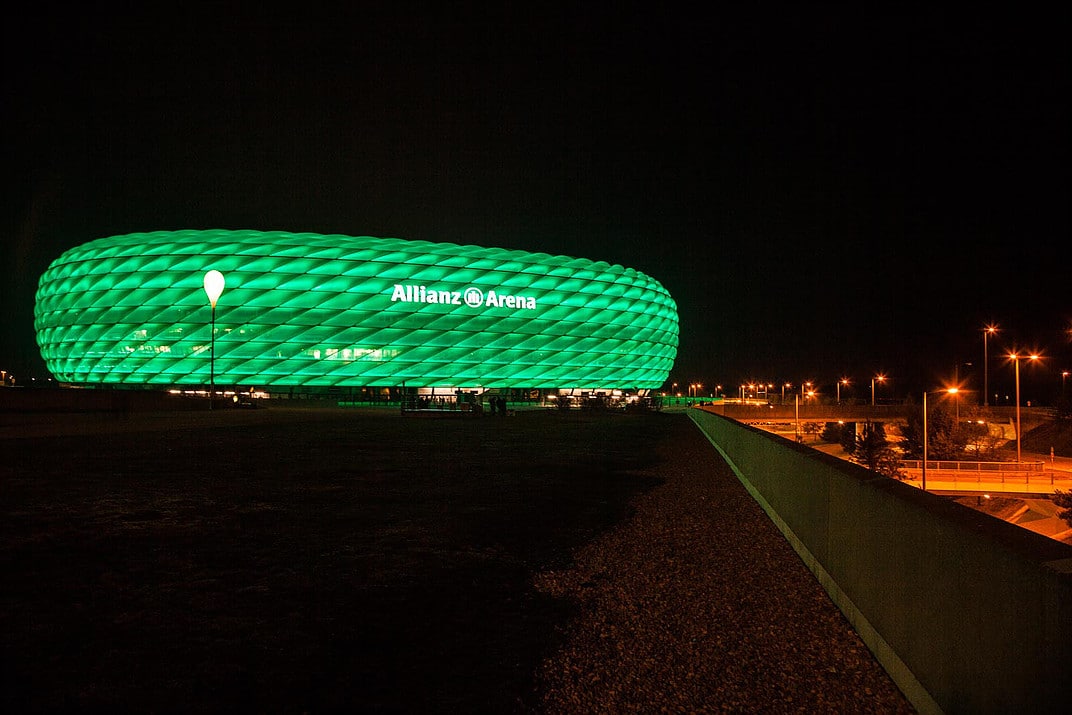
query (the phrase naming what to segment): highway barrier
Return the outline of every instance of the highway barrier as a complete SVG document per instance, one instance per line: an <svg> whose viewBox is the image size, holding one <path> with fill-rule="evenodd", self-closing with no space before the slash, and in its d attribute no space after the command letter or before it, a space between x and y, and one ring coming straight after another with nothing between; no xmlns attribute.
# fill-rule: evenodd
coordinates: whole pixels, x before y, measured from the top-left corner
<svg viewBox="0 0 1072 715"><path fill-rule="evenodd" d="M1072 547L764 431L708 411L692 408L688 413L801 556L878 659L921 713L1065 712L1072 697L1068 665L1072 660Z"/></svg>

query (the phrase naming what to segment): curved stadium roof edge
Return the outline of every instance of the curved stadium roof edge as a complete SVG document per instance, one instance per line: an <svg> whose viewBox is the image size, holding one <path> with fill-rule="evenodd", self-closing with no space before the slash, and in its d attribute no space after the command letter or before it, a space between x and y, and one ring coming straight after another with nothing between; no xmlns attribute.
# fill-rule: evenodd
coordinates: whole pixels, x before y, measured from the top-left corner
<svg viewBox="0 0 1072 715"><path fill-rule="evenodd" d="M64 252L40 277L35 308L35 330L48 369L61 381L90 384L207 384L210 368L219 383L266 386L420 386L659 388L666 379L678 351L678 320L675 302L657 280L631 268L581 258L463 244L372 237L275 231L191 230L132 233L93 240ZM204 274L212 268L224 273L226 285L213 314L203 289Z"/></svg>

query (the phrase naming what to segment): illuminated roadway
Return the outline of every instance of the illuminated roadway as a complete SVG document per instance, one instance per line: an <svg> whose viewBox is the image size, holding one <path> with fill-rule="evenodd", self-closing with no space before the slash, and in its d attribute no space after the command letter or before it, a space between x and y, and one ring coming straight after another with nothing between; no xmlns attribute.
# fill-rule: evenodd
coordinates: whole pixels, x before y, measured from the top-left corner
<svg viewBox="0 0 1072 715"><path fill-rule="evenodd" d="M989 493L1024 497L1053 494L1057 490L1072 491L1072 458L1021 451L1022 463L1043 463L1043 470L1037 472L1011 471L999 474L927 468L927 491L949 495L969 495ZM905 419L907 411L919 410L919 406L887 405L860 405L846 406L803 404L798 407L771 405L761 402L749 404L728 403L706 409L790 439L795 438L797 418L801 422L864 420L889 421ZM1047 410L1022 408L1021 429L1025 432L1050 418ZM839 445L819 442L805 435L805 444L836 457L847 458ZM1010 425L1015 408L1003 407L990 407L991 421ZM922 489L922 471L918 469L905 469L908 484Z"/></svg>

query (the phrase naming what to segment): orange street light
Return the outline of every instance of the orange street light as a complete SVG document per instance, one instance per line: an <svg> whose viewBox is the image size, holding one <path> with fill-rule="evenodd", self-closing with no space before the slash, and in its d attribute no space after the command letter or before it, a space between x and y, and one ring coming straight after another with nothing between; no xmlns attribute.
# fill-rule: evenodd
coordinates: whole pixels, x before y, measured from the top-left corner
<svg viewBox="0 0 1072 715"><path fill-rule="evenodd" d="M880 383L884 383L887 379L885 375L879 374L872 378L871 383L872 402L872 406L875 406L876 403L875 398L875 385L876 381Z"/></svg>
<svg viewBox="0 0 1072 715"><path fill-rule="evenodd" d="M1021 461L1021 425L1020 402L1020 381L1019 362L1022 358L1032 361L1040 360L1040 356L1036 354L1026 355L1020 355L1015 352L1010 352L1007 357L1014 362L1015 370L1016 428L1017 460L1018 466Z"/></svg>
<svg viewBox="0 0 1072 715"><path fill-rule="evenodd" d="M842 385L849 386L850 382L848 378L841 378L837 383L837 403L839 406L841 402L840 395L840 389Z"/></svg>
<svg viewBox="0 0 1072 715"><path fill-rule="evenodd" d="M921 463L922 467L922 489L926 491L927 462L928 454L927 399L928 392L924 391L922 397L923 427L922 431L923 433L922 438L923 458ZM936 394L947 393L955 396L960 392L958 388L954 387L932 393Z"/></svg>
<svg viewBox="0 0 1072 715"><path fill-rule="evenodd" d="M988 366L987 343L987 337L995 334L999 329L997 325L989 324L983 328L984 356L984 407L988 407Z"/></svg>

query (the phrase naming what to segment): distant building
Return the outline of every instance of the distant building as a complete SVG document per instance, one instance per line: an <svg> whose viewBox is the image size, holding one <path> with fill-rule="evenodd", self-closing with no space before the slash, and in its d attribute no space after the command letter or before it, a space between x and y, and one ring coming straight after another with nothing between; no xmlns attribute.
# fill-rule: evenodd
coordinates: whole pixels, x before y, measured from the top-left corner
<svg viewBox="0 0 1072 715"><path fill-rule="evenodd" d="M678 347L678 318L674 301L657 281L637 270L590 260L512 250L399 239L301 233L216 230L134 233L95 240L70 250L54 261L40 279L35 308L36 337L49 370L62 382L107 385L205 385L212 361L216 384L307 387L376 386L519 388L658 389L671 371ZM211 339L212 312L202 284L205 273L214 269L223 273L226 286L215 308L215 340Z"/></svg>

